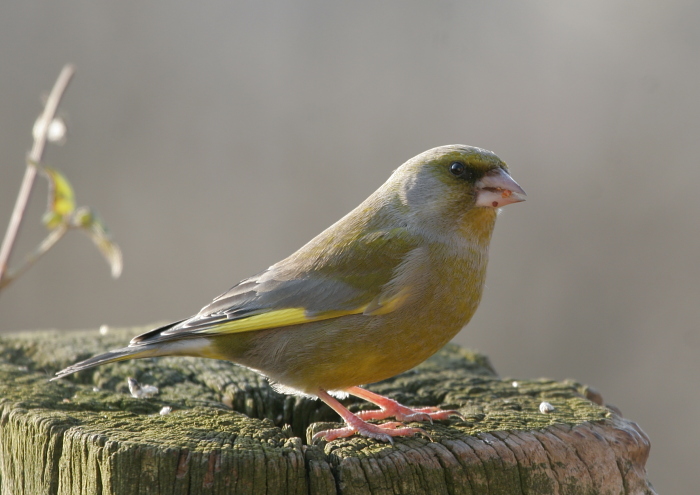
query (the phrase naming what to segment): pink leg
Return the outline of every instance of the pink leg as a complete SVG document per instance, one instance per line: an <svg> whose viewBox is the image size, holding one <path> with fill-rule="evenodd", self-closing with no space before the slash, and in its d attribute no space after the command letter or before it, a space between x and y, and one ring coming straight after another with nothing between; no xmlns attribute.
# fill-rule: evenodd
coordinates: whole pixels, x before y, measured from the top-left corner
<svg viewBox="0 0 700 495"><path fill-rule="evenodd" d="M345 421L347 426L343 428L320 431L315 434L312 439L314 441L321 438L330 441L339 438L347 437L357 433L364 436L377 439L386 442L393 443L392 437L397 436L410 436L420 433L429 437L425 431L419 428L399 427L404 425L398 422L394 422L377 425L367 423L351 412L338 401L320 388L317 392L318 397L322 400L340 415Z"/></svg>
<svg viewBox="0 0 700 495"><path fill-rule="evenodd" d="M353 387L346 390L347 393L364 399L382 408L378 410L361 411L356 415L363 420L374 419L384 419L389 417L393 417L400 421L422 421L445 420L452 416L456 416L464 419L459 412L452 410L442 411L437 407L411 408L404 406L393 400L359 387Z"/></svg>

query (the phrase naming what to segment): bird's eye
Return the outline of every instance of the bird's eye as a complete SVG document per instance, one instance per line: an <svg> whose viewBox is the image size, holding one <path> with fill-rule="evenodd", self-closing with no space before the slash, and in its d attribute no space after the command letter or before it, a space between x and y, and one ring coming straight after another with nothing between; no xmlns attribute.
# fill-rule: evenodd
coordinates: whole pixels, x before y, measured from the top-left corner
<svg viewBox="0 0 700 495"><path fill-rule="evenodd" d="M453 175L457 176L461 176L465 172L466 168L463 163L459 162L453 162L450 166L450 171Z"/></svg>
<svg viewBox="0 0 700 495"><path fill-rule="evenodd" d="M456 177L470 182L474 180L474 171L466 166L464 163L456 161L456 162L451 163L449 169L452 174Z"/></svg>
<svg viewBox="0 0 700 495"><path fill-rule="evenodd" d="M473 174L471 170L467 169L467 167L461 162L453 162L450 166L450 172L456 177L467 180L471 180L473 178Z"/></svg>

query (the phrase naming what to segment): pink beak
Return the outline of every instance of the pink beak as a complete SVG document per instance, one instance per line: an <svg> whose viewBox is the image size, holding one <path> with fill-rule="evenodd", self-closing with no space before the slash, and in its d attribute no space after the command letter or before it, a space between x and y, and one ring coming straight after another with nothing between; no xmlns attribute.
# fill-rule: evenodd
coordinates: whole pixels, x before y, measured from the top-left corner
<svg viewBox="0 0 700 495"><path fill-rule="evenodd" d="M524 201L526 197L526 193L510 176L505 170L498 168L485 174L475 185L477 189L476 206L489 207L495 208L518 202Z"/></svg>

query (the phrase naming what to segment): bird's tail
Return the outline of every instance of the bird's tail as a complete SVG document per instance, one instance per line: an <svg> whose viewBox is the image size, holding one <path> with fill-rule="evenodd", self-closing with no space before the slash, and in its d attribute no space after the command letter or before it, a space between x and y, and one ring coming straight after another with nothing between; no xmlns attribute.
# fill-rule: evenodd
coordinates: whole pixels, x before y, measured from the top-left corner
<svg viewBox="0 0 700 495"><path fill-rule="evenodd" d="M55 377L51 379L52 381L67 376L76 372L92 368L104 364L126 360L150 357L161 355L156 346L146 345L127 347L120 349L114 350L98 355L92 357L88 359L74 364L56 373Z"/></svg>

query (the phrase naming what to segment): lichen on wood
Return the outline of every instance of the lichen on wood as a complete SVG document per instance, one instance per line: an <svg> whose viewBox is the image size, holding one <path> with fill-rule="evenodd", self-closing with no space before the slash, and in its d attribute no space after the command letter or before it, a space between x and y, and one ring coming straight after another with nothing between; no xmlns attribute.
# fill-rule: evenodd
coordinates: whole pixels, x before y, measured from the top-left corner
<svg viewBox="0 0 700 495"><path fill-rule="evenodd" d="M408 405L439 406L459 410L465 418L420 425L435 441L422 437L398 438L393 446L359 436L311 445L307 441L320 429L337 426L339 418L321 402L278 394L258 374L224 361L172 357L139 360L102 366L55 382L47 381L56 370L100 352L123 346L140 328L98 332L31 332L0 337L0 470L2 493L202 494L235 493L262 494L372 494L447 493L451 494L656 493L646 479L645 465L649 452L649 439L636 424L620 416L615 409L605 407L599 397L578 383L547 380L513 381L499 378L485 356L450 345L414 370L368 387ZM146 400L130 397L127 377L159 387L159 394ZM349 398L344 403L355 411L373 406ZM555 407L545 415L538 407L544 400ZM161 416L160 412L166 405L173 411Z"/></svg>

